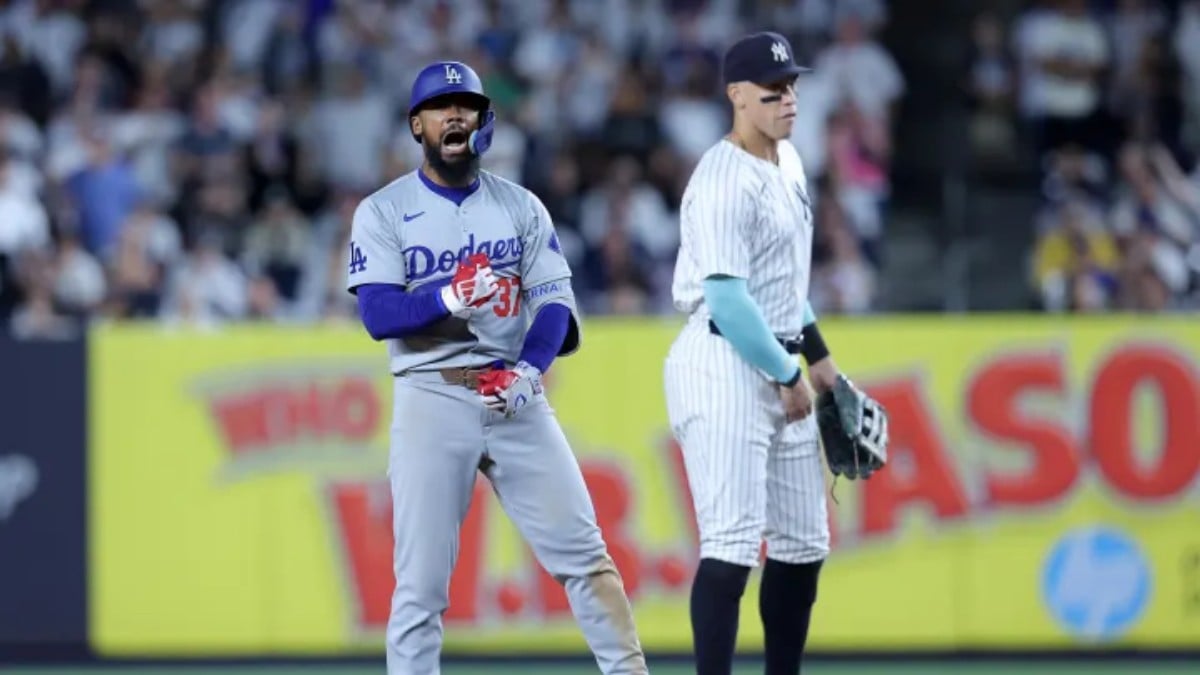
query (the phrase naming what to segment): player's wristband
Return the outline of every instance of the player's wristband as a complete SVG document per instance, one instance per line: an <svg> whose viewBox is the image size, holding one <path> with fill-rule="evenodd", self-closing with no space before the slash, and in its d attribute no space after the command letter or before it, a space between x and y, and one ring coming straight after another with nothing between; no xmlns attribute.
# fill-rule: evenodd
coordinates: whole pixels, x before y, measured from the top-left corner
<svg viewBox="0 0 1200 675"><path fill-rule="evenodd" d="M795 373L788 381L780 383L784 386L788 388L792 388L796 386L800 379L802 374L802 370L798 365Z"/></svg>
<svg viewBox="0 0 1200 675"><path fill-rule="evenodd" d="M801 352L807 364L811 365L829 356L830 352L820 333L816 323L810 323L802 329L802 340Z"/></svg>

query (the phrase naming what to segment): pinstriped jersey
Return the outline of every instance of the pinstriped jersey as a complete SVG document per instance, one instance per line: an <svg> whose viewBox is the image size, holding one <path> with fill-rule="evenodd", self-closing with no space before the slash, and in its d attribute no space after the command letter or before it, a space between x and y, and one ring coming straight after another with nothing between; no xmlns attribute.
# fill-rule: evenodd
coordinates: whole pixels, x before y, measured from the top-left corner
<svg viewBox="0 0 1200 675"><path fill-rule="evenodd" d="M416 170L399 178L362 200L354 213L348 257L347 289L352 291L361 284L382 283L403 286L408 293L436 293L452 279L459 261L479 252L488 255L499 282L499 290L486 306L475 310L467 319L445 317L419 334L402 339L387 339L392 372L463 366L480 366L495 360L517 361L529 322L546 302L560 302L571 309L575 330L569 332L563 355L578 347L579 320L570 283L571 271L561 251L549 214L538 198L525 188L481 170L478 188L459 203L426 184Z"/></svg>
<svg viewBox="0 0 1200 675"><path fill-rule="evenodd" d="M778 165L752 155L728 140L722 140L705 152L691 175L681 202L681 242L674 273L672 291L675 308L704 321L710 316L703 295L703 281L710 276L722 275L745 279L751 296L761 310L769 327L778 336L799 336L803 327L803 313L810 281L813 218L802 161L790 140L778 142Z"/></svg>

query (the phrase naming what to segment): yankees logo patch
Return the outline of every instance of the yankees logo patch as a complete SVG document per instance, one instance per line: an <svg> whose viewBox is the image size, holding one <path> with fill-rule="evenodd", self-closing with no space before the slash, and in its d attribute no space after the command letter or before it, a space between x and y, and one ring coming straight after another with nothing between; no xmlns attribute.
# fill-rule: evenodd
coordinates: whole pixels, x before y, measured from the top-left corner
<svg viewBox="0 0 1200 675"><path fill-rule="evenodd" d="M793 184L793 188L797 197L806 209L811 209L812 205L807 193L798 181Z"/></svg>
<svg viewBox="0 0 1200 675"><path fill-rule="evenodd" d="M788 59L788 54L787 49L783 43L779 42L774 42L771 48L772 55L775 61L782 62L786 62Z"/></svg>

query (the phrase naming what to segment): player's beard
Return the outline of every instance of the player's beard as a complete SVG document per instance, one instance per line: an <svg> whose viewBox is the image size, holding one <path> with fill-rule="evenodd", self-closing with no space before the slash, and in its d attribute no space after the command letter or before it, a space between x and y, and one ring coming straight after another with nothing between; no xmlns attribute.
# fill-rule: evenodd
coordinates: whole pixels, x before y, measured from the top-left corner
<svg viewBox="0 0 1200 675"><path fill-rule="evenodd" d="M430 167L446 182L452 185L461 186L467 185L473 181L479 170L479 157L469 151L465 152L458 156L448 159L443 156L440 143L434 143L426 139L422 143L426 160Z"/></svg>

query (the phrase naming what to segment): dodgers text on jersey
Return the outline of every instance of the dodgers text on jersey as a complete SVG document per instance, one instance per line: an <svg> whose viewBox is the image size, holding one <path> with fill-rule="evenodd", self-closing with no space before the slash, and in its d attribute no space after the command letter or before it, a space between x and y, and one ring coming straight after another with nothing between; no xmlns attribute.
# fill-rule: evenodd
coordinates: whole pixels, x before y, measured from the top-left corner
<svg viewBox="0 0 1200 675"><path fill-rule="evenodd" d="M402 252L405 257L409 281L419 281L427 279L437 274L452 274L458 262L476 253L482 253L488 256L494 271L519 264L524 247L520 239L515 237L477 242L473 233L468 238L467 245L457 250L449 249L437 252L426 246L415 245L405 248Z"/></svg>

